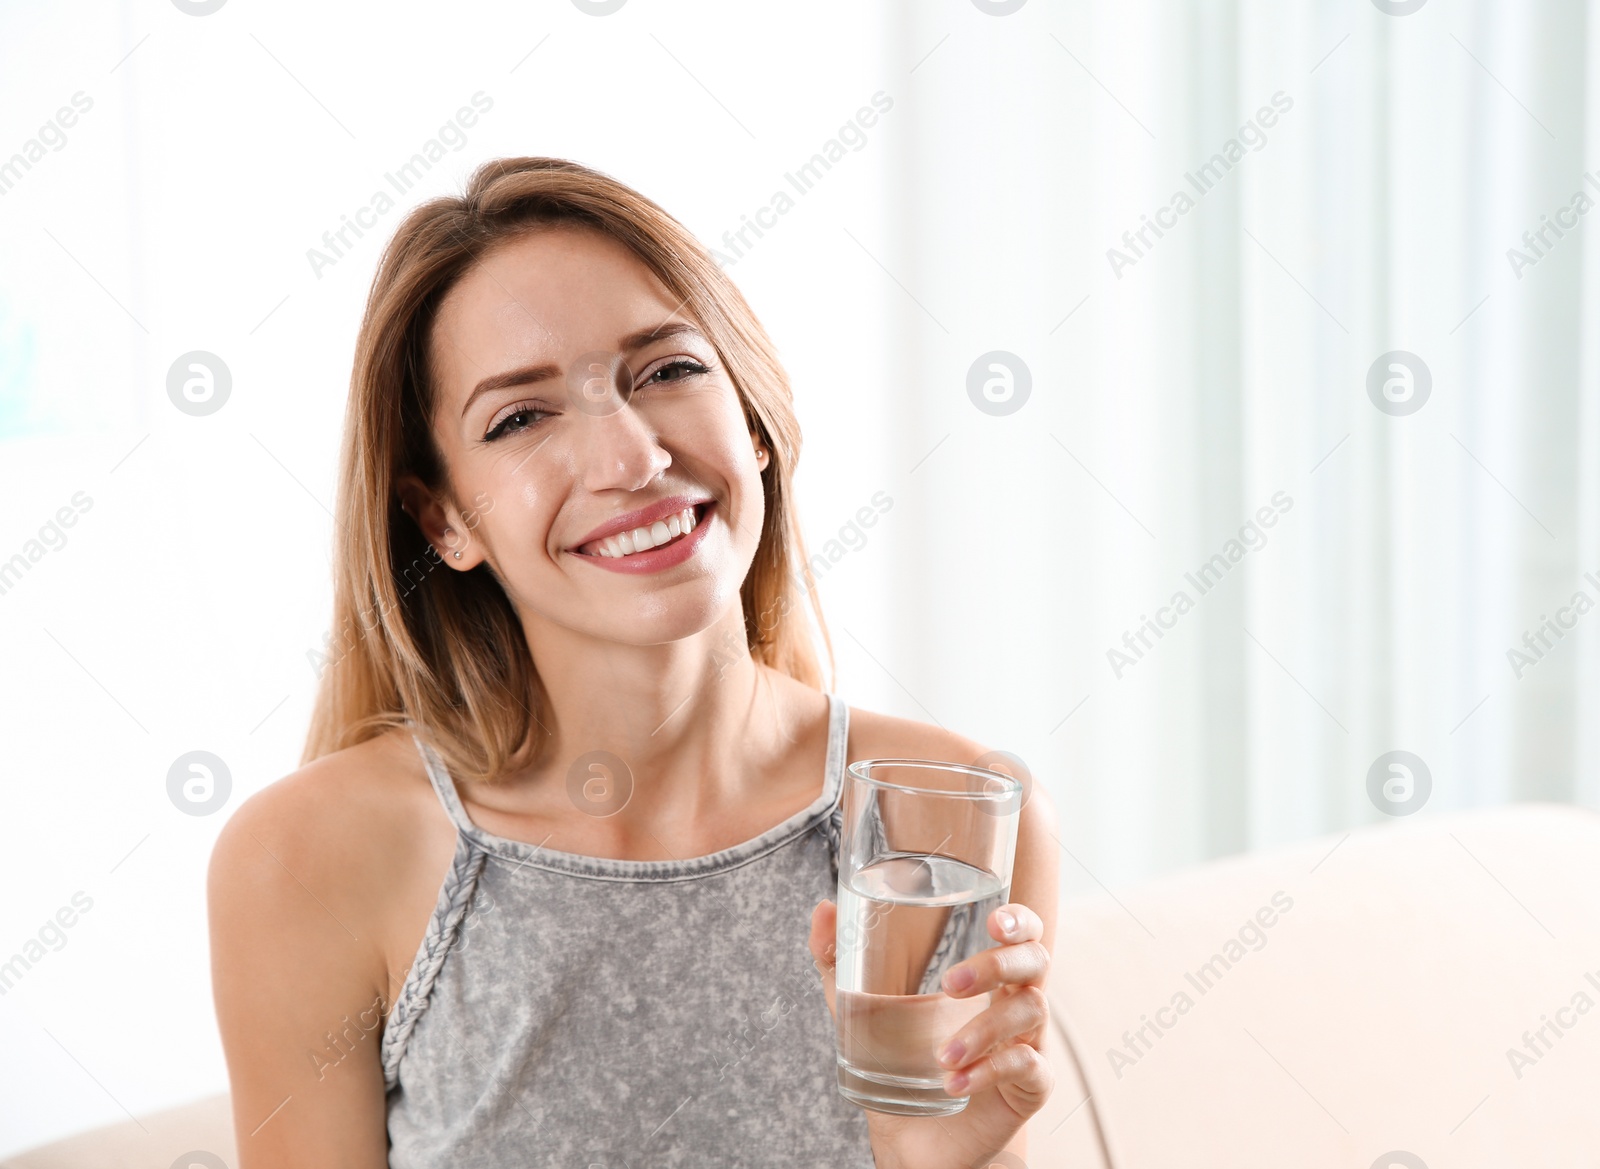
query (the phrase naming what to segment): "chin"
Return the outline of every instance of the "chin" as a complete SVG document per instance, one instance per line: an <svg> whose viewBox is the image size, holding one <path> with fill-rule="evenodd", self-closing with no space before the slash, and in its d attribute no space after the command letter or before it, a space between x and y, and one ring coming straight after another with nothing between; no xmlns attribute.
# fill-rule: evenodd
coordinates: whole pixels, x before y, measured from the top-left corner
<svg viewBox="0 0 1600 1169"><path fill-rule="evenodd" d="M659 644L695 636L716 623L731 605L740 605L740 581L724 578L696 577L639 597L620 614L616 608L607 609L600 617L598 633L607 639L641 645Z"/></svg>

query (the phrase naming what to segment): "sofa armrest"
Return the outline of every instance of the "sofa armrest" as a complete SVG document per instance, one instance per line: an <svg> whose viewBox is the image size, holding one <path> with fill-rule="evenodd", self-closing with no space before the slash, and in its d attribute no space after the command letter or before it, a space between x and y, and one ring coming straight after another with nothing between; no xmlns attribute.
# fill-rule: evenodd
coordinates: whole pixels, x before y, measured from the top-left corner
<svg viewBox="0 0 1600 1169"><path fill-rule="evenodd" d="M229 1095L220 1094L185 1105L95 1129L5 1159L0 1169L191 1169L215 1169L219 1164L232 1169L237 1163ZM184 1163L178 1159L185 1153L209 1154L220 1161L208 1161L201 1156Z"/></svg>

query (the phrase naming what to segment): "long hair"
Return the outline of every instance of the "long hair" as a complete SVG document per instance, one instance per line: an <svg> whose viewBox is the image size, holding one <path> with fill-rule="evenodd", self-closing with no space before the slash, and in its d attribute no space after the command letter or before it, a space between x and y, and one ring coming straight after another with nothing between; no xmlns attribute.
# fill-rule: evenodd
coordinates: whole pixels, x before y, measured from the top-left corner
<svg viewBox="0 0 1600 1169"><path fill-rule="evenodd" d="M802 443L789 384L771 341L741 294L690 232L649 199L608 176L565 159L530 157L494 160L477 168L461 197L438 197L416 208L401 223L378 264L357 341L341 451L334 541L332 630L301 764L404 725L424 735L457 777L490 782L542 745L547 697L513 606L486 563L466 572L439 571L439 556L400 505L395 482L409 471L437 492L445 488L445 468L430 425L437 393L428 359L430 331L442 298L489 250L539 226L572 223L599 230L628 247L693 316L713 344L739 395L748 425L772 455L761 476L766 510L758 547L741 591L747 650L755 660L820 690L822 677L798 595L809 597L834 672L833 654L793 503L793 476Z"/></svg>

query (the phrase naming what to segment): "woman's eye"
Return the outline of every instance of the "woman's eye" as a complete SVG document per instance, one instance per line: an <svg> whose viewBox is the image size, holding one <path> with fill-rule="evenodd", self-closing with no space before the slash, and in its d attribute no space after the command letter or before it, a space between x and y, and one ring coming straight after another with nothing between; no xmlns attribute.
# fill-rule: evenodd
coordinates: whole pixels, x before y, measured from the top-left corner
<svg viewBox="0 0 1600 1169"><path fill-rule="evenodd" d="M494 441L506 433L530 429L545 417L550 416L548 412L530 406L521 408L506 416L489 430L484 441Z"/></svg>
<svg viewBox="0 0 1600 1169"><path fill-rule="evenodd" d="M530 406L521 407L505 416L486 433L484 442L492 442L506 434L535 428L546 418L552 416L552 412ZM676 359L656 368L642 384L646 386L670 384L709 372L709 368L691 359Z"/></svg>
<svg viewBox="0 0 1600 1169"><path fill-rule="evenodd" d="M667 363L653 372L644 384L655 385L684 380L688 377L708 372L707 367L695 361L687 359L679 359Z"/></svg>

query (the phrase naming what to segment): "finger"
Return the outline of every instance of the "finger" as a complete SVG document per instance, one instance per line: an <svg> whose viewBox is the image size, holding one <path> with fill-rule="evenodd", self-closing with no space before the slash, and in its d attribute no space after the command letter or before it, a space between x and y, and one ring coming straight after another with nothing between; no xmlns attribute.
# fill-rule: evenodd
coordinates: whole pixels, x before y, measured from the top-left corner
<svg viewBox="0 0 1600 1169"><path fill-rule="evenodd" d="M822 900L814 907L810 925L809 947L814 960L821 969L832 969L836 961L836 908L831 900Z"/></svg>
<svg viewBox="0 0 1600 1169"><path fill-rule="evenodd" d="M974 1095L992 1088L1002 1088L1007 1102L1026 1118L1041 1109L1054 1087L1054 1076L1044 1055L1030 1044L1018 1043L1001 1049L969 1067L949 1072L944 1079L944 1090L951 1095Z"/></svg>
<svg viewBox="0 0 1600 1169"><path fill-rule="evenodd" d="M808 945L823 985L824 993L831 1015L835 1009L836 917L836 907L832 901L822 900L813 909Z"/></svg>
<svg viewBox="0 0 1600 1169"><path fill-rule="evenodd" d="M1004 1045L1040 1029L1048 1023L1048 1003L1044 990L1032 985L1016 989L1016 993L1000 999L963 1025L938 1052L939 1063L946 1069L960 1070L998 1045Z"/></svg>
<svg viewBox="0 0 1600 1169"><path fill-rule="evenodd" d="M1044 935L1044 926L1041 918L1026 906L1019 903L1009 903L999 907L991 913L988 923L989 931L996 941L1010 943L1042 939ZM1008 920L1012 923L1009 927L1005 924Z"/></svg>
<svg viewBox="0 0 1600 1169"><path fill-rule="evenodd" d="M993 990L1001 986L1026 984L1043 985L1049 969L1050 955L1040 941L1031 940L1012 945L1002 945L983 951L946 971L942 983L944 991L953 997L968 997Z"/></svg>

